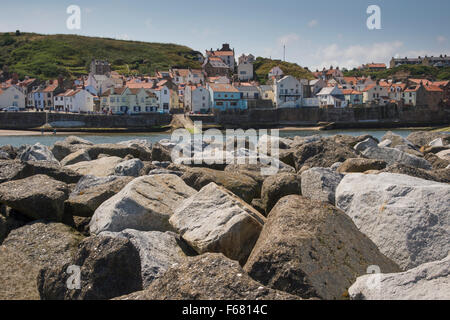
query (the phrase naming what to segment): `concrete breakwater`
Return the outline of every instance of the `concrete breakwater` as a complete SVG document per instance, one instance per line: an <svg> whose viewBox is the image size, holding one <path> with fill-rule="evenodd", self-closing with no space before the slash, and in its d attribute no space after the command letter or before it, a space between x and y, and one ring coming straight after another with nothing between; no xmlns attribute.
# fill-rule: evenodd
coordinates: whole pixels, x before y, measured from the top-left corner
<svg viewBox="0 0 450 320"><path fill-rule="evenodd" d="M170 124L172 116L168 114L145 114L137 116L94 115L80 114L52 113L34 112L19 112L15 113L0 113L0 129L7 129L21 130L38 128L46 124L56 128L68 128L76 129L80 128L93 129L98 128L113 129L124 128L134 130L152 130L162 126L166 126Z"/></svg>
<svg viewBox="0 0 450 320"><path fill-rule="evenodd" d="M253 109L246 112L230 112L217 114L215 119L217 123L227 127L259 127L264 126L268 127L285 126L313 126L323 123L334 123L336 128L370 128L391 127L414 126L423 126L444 125L450 123L450 109L441 109L433 111L428 108L402 108L395 106L375 106L377 107L363 108L329 109L313 108L285 109L266 110L268 109Z"/></svg>
<svg viewBox="0 0 450 320"><path fill-rule="evenodd" d="M450 123L450 109L443 108L432 110L428 108L387 106L374 106L376 107L364 108L328 109L314 108L284 109L253 109L245 111L234 111L218 113L209 116L201 115L194 115L190 117L193 122L201 121L205 124L216 124L228 128L250 128L296 126L316 126L322 124L334 129L349 128L378 128L414 126L429 126L446 125ZM48 123L52 127L62 129L125 129L129 131L153 131L161 127L170 125L173 119L171 114L146 114L129 116L93 115L57 113L27 112L18 113L0 113L0 129L26 130L38 128Z"/></svg>

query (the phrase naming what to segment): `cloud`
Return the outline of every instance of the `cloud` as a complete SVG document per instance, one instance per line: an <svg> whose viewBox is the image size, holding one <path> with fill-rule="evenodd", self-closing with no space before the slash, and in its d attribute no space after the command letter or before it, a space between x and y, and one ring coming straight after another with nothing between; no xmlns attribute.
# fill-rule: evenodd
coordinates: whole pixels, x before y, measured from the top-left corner
<svg viewBox="0 0 450 320"><path fill-rule="evenodd" d="M318 26L319 23L318 20L314 19L312 20L308 23L308 27L312 28Z"/></svg>
<svg viewBox="0 0 450 320"><path fill-rule="evenodd" d="M278 44L281 45L286 45L294 43L300 40L300 36L294 33L289 34L285 35L284 35L278 38Z"/></svg>
<svg viewBox="0 0 450 320"><path fill-rule="evenodd" d="M317 69L327 68L331 66L352 69L368 62L388 62L387 60L398 54L403 46L403 43L399 41L394 41L392 42L376 43L369 45L353 45L346 47L341 47L337 44L333 44L318 51L315 56L320 61L318 65L312 68Z"/></svg>
<svg viewBox="0 0 450 320"><path fill-rule="evenodd" d="M130 36L127 34L118 34L120 35L116 35L115 38L115 39L120 40L127 40L125 41L131 40Z"/></svg>
<svg viewBox="0 0 450 320"><path fill-rule="evenodd" d="M436 39L439 44L442 44L446 42L447 40L448 39L444 36L441 35L436 38Z"/></svg>

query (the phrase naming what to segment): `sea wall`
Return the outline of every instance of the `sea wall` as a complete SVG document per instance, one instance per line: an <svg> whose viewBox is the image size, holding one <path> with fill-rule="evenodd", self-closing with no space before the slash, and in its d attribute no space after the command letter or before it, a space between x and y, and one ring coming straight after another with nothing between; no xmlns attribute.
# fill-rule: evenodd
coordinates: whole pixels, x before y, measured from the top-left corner
<svg viewBox="0 0 450 320"><path fill-rule="evenodd" d="M60 113L26 112L18 112L16 113L0 113L0 129L14 129L18 130L39 128L47 123L57 128L97 128L116 129L123 128L139 130L151 129L157 127L169 125L173 116L166 114L150 114L127 116L99 115L72 114Z"/></svg>
<svg viewBox="0 0 450 320"><path fill-rule="evenodd" d="M245 111L228 112L216 113L216 123L229 127L296 126L314 126L320 123L324 123L347 124L351 127L374 127L386 125L392 126L427 125L425 126L446 124L450 123L450 110L441 108L437 111L433 111L427 108L403 108L395 106L376 106L368 108L323 109L319 108L277 109L268 110L266 109L256 109Z"/></svg>

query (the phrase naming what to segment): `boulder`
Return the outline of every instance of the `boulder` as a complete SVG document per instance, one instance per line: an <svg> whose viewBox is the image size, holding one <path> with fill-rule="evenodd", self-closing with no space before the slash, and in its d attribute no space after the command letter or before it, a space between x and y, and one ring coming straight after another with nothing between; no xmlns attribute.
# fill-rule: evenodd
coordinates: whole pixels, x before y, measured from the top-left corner
<svg viewBox="0 0 450 320"><path fill-rule="evenodd" d="M148 175L149 172L153 170L157 169L157 168L153 163L148 161L144 161L143 163L143 167L140 172L139 175L140 176Z"/></svg>
<svg viewBox="0 0 450 320"><path fill-rule="evenodd" d="M367 174L354 174L346 175L339 185L336 191L337 206L345 211L353 220L359 229L371 239L385 255L394 261L404 269L409 269L428 262L445 258L450 249L450 217L447 212L450 205L450 185L435 182L399 174L383 173L377 175Z"/></svg>
<svg viewBox="0 0 450 320"><path fill-rule="evenodd" d="M377 146L381 148L384 147L391 147L392 145L392 141L388 139L386 139L384 140L377 145Z"/></svg>
<svg viewBox="0 0 450 320"><path fill-rule="evenodd" d="M89 156L93 159L97 159L100 154L105 154L111 157L115 157L124 158L129 155L131 155L135 158L137 158L143 161L151 161L152 159L150 150L145 149L140 146L136 147L129 146L118 144L98 144L93 146L88 149Z"/></svg>
<svg viewBox="0 0 450 320"><path fill-rule="evenodd" d="M338 185L342 179L343 175L332 170L328 168L319 168L315 167L306 171L301 174L301 187L302 195L307 198L314 200L325 202L329 202L331 204L335 205L335 192Z"/></svg>
<svg viewBox="0 0 450 320"><path fill-rule="evenodd" d="M261 194L262 205L265 210L266 215L268 214L279 200L285 196L290 195L301 195L301 181L300 176L294 173L281 173L276 175L268 177L264 182L262 187Z"/></svg>
<svg viewBox="0 0 450 320"><path fill-rule="evenodd" d="M11 160L10 156L9 155L9 154L2 150L0 150L0 160Z"/></svg>
<svg viewBox="0 0 450 320"><path fill-rule="evenodd" d="M103 203L95 212L90 223L90 230L91 234L97 234L103 231L119 232L126 229L132 229L144 231L159 231L164 232L173 230L168 220L182 200L186 199L195 194L197 192L185 184L182 179L174 175L153 175L136 178L118 193Z"/></svg>
<svg viewBox="0 0 450 320"><path fill-rule="evenodd" d="M11 160L0 160L0 183L2 183L8 181L15 180L23 178L22 174L26 166L26 164L19 161Z"/></svg>
<svg viewBox="0 0 450 320"><path fill-rule="evenodd" d="M171 149L162 145L159 143L155 143L152 148L151 157L152 160L155 161L172 161L171 154Z"/></svg>
<svg viewBox="0 0 450 320"><path fill-rule="evenodd" d="M399 150L406 153L410 154L417 157L423 157L424 155L421 151L417 151L417 150L412 148L411 146L405 145L398 145L394 147L396 148L395 149Z"/></svg>
<svg viewBox="0 0 450 320"><path fill-rule="evenodd" d="M352 135L343 135L337 134L339 135L336 135L324 138L323 139L331 141L336 143L345 145L353 149L359 143L365 141L369 139L373 140L377 142L376 138L370 135L350 136Z"/></svg>
<svg viewBox="0 0 450 320"><path fill-rule="evenodd" d="M259 197L258 190L258 183L247 175L221 171L205 168L190 168L183 174L182 178L186 184L197 190L201 189L212 182L224 187L238 196L248 203L251 203L252 199Z"/></svg>
<svg viewBox="0 0 450 320"><path fill-rule="evenodd" d="M96 209L107 200L119 192L129 183L134 179L131 177L121 177L111 176L112 179L107 180L103 178L104 183L99 183L103 180L97 181L91 181L91 187L83 187L88 181L83 181L77 185L75 191L72 192L64 204L65 213L72 216L85 217L92 217ZM93 176L84 176L88 178Z"/></svg>
<svg viewBox="0 0 450 320"><path fill-rule="evenodd" d="M394 164L380 171L379 173L384 172L402 174L422 179L434 181L444 183L450 183L450 171L445 169L435 170L426 170L414 167L398 164Z"/></svg>
<svg viewBox="0 0 450 320"><path fill-rule="evenodd" d="M386 168L387 164L385 161L381 160L372 159L356 158L348 159L338 167L337 171L340 173L352 173L365 172L371 170L382 170Z"/></svg>
<svg viewBox="0 0 450 320"><path fill-rule="evenodd" d="M444 142L444 144L450 144L450 134L446 133L439 132L423 131L418 131L410 134L406 139L414 144L419 147L426 146L435 139L442 138Z"/></svg>
<svg viewBox="0 0 450 320"><path fill-rule="evenodd" d="M5 145L0 147L0 151L1 151L7 154L8 155L8 159L5 160L11 159L15 159L16 158L18 154L18 149L11 145Z"/></svg>
<svg viewBox="0 0 450 320"><path fill-rule="evenodd" d="M391 142L389 146L385 146L393 148L399 145L405 145L411 148L411 149L415 149L415 147L414 143L411 142L401 136L390 131L389 131L382 137L381 142L385 141L386 140L390 140Z"/></svg>
<svg viewBox="0 0 450 320"><path fill-rule="evenodd" d="M445 160L440 158L434 154L430 153L427 153L424 158L429 162L430 162L434 170L435 169L445 169L449 164L450 166L450 160Z"/></svg>
<svg viewBox="0 0 450 320"><path fill-rule="evenodd" d="M339 210L329 204L312 200L296 195L290 195L280 200L270 213L259 238L244 268L252 278L271 288L291 293L303 298L338 299L343 299L347 290L355 281L358 276L365 274L368 266L377 265L388 272L399 272L398 266L380 253L376 246L364 235L358 230L349 217Z"/></svg>
<svg viewBox="0 0 450 320"><path fill-rule="evenodd" d="M294 155L296 160L296 168L298 172L305 164L311 168L314 167L329 167L338 162L343 162L348 159L358 157L357 151L354 150L348 146L343 144L337 143L329 139L323 139L323 140L302 145L301 147L297 149Z"/></svg>
<svg viewBox="0 0 450 320"><path fill-rule="evenodd" d="M449 161L450 161L450 149L448 149L437 153L436 156L444 160Z"/></svg>
<svg viewBox="0 0 450 320"><path fill-rule="evenodd" d="M114 171L115 175L120 176L125 176L138 177L140 173L141 169L143 169L144 165L142 161L138 159L131 159L133 160L124 161L120 163L115 167Z"/></svg>
<svg viewBox="0 0 450 320"><path fill-rule="evenodd" d="M378 147L371 147L362 152L363 156L370 159L384 160L390 165L397 163L416 167L428 170L432 168L431 164L426 160L410 154L406 153L394 148Z"/></svg>
<svg viewBox="0 0 450 320"><path fill-rule="evenodd" d="M9 235L0 248L0 300L39 300L39 294L36 281L40 269L47 264L55 264L68 262L74 252L76 252L78 244L84 237L74 230L67 226L59 223L50 223L38 221L14 230Z"/></svg>
<svg viewBox="0 0 450 320"><path fill-rule="evenodd" d="M61 161L61 165L64 166L75 164L81 162L90 161L92 160L89 156L88 152L84 149L80 149L80 150L70 154L63 159Z"/></svg>
<svg viewBox="0 0 450 320"><path fill-rule="evenodd" d="M367 267L375 264L391 273L399 270L398 266L380 253L375 245L357 229L351 220L342 212L329 204L304 198L296 195L291 195L280 200L270 213L259 238L244 268L252 278L271 288L291 293L304 298L337 299L344 299L346 291L359 275L365 274Z"/></svg>
<svg viewBox="0 0 450 320"><path fill-rule="evenodd" d="M36 175L46 175L56 180L69 184L77 183L83 175L67 168L66 167L62 167L54 162L42 161L30 161L25 163L25 167L20 176L22 178L24 178Z"/></svg>
<svg viewBox="0 0 450 320"><path fill-rule="evenodd" d="M69 188L65 183L58 181L44 175L36 175L24 179L7 182L0 184L0 202L10 207L31 219L38 220L43 219L67 223L71 223L72 220L70 216L64 214L64 202L69 196Z"/></svg>
<svg viewBox="0 0 450 320"><path fill-rule="evenodd" d="M23 215L19 213L4 205L0 205L0 246L12 230L19 228L30 222L30 219Z"/></svg>
<svg viewBox="0 0 450 320"><path fill-rule="evenodd" d="M341 162L337 162L333 164L330 168L332 171L337 171L339 168L343 163Z"/></svg>
<svg viewBox="0 0 450 320"><path fill-rule="evenodd" d="M160 277L171 267L176 264L182 263L186 260L187 256L185 252L189 250L177 234L170 232L163 233L156 231L152 231L146 232L128 229L118 233L112 232L103 232L98 235L101 236L118 237L130 240L134 246L138 249L140 257L141 267L141 274L143 282L143 288L147 288L154 280Z"/></svg>
<svg viewBox="0 0 450 320"><path fill-rule="evenodd" d="M354 147L355 150L361 152L362 152L368 148L370 147L374 147L378 146L378 142L375 140L371 138L369 138L365 140L356 144Z"/></svg>
<svg viewBox="0 0 450 320"><path fill-rule="evenodd" d="M69 136L62 141L70 145L85 145L90 146L94 145L91 141L75 136L71 135L73 136Z"/></svg>
<svg viewBox="0 0 450 320"><path fill-rule="evenodd" d="M444 141L442 138L439 138L435 139L429 143L428 142L428 146L433 147L441 147L445 146Z"/></svg>
<svg viewBox="0 0 450 320"><path fill-rule="evenodd" d="M114 175L115 171L115 167L121 162L123 161L122 158L116 157L107 157L99 159L90 161L75 163L77 164L67 166L65 167L76 172L83 175L91 175L99 177L103 177L111 175Z"/></svg>
<svg viewBox="0 0 450 320"><path fill-rule="evenodd" d="M151 175L166 174L173 174L178 176L180 177L185 173L178 171L174 171L166 169L155 169L148 172L147 175Z"/></svg>
<svg viewBox="0 0 450 320"><path fill-rule="evenodd" d="M121 300L235 300L294 300L299 298L292 295L265 287L252 279L244 272L237 262L229 259L220 254L215 254L209 253L197 257L193 257L182 263L169 269L163 276L153 282L145 291L137 292L117 298Z"/></svg>
<svg viewBox="0 0 450 320"><path fill-rule="evenodd" d="M291 143L291 148L295 149L305 144L311 143L313 142L317 142L322 140L322 137L319 135L314 135L312 136L295 136L292 145Z"/></svg>
<svg viewBox="0 0 450 320"><path fill-rule="evenodd" d="M39 143L34 144L36 145L30 146L26 146L26 148L21 152L20 157L19 155L21 161L47 161L52 162L59 163L52 153L49 148Z"/></svg>
<svg viewBox="0 0 450 320"><path fill-rule="evenodd" d="M258 145L258 150L259 152L264 153L270 155L272 146L276 147L279 151L289 149L293 143L293 140L292 140L285 138L278 137L272 136L266 134L259 138Z"/></svg>
<svg viewBox="0 0 450 320"><path fill-rule="evenodd" d="M372 274L359 277L355 283L350 287L349 292L351 299L356 300L450 300L450 254L445 259L424 264L417 267L401 273L383 274Z"/></svg>
<svg viewBox="0 0 450 320"><path fill-rule="evenodd" d="M48 264L40 270L37 279L38 288L41 300L104 300L109 299L137 291L142 290L142 282L139 252L131 242L127 238L115 237L96 236L84 239L79 245L79 251L71 258L69 262L52 265ZM70 281L69 266L78 266L80 271L80 289L69 289L66 284Z"/></svg>
<svg viewBox="0 0 450 320"><path fill-rule="evenodd" d="M258 237L264 223L265 219L262 215L249 205L224 188L214 183L210 183L197 193L181 203L172 216L169 221L172 226L195 251L200 254L207 252L218 252L222 253L229 258L244 263L251 251Z"/></svg>

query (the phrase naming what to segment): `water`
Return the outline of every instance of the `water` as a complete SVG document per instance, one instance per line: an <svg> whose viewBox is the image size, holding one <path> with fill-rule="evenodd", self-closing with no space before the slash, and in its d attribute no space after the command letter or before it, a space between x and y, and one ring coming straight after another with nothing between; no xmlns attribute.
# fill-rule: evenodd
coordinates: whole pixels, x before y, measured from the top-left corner
<svg viewBox="0 0 450 320"><path fill-rule="evenodd" d="M137 139L144 139L152 143L160 141L162 139L171 139L171 133L139 133L125 134L121 133L119 134L76 134L79 136L96 144L105 143L116 143L123 141ZM0 146L9 144L17 147L26 144L32 145L39 142L44 145L51 146L57 141L63 140L69 135L53 135L48 133L45 135L13 136L0 136ZM379 139L380 140L388 130L334 130L326 131L304 130L298 130L294 131L280 131L280 136L283 137L306 136L317 135L326 136L330 136L338 134L342 134L354 136L369 134ZM417 130L389 130L404 137Z"/></svg>

